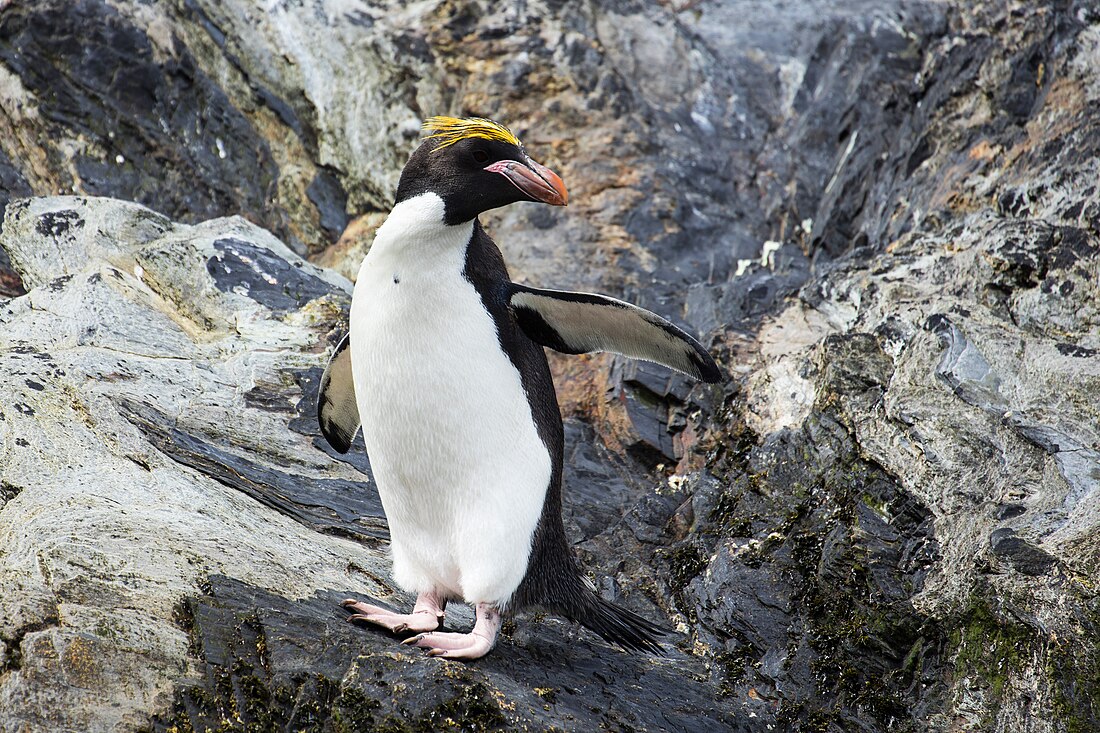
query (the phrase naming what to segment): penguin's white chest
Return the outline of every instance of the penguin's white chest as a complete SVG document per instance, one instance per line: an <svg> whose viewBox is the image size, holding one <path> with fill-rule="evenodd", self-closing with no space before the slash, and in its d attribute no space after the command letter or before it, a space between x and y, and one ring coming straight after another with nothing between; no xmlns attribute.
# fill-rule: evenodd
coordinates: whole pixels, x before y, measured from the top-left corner
<svg viewBox="0 0 1100 733"><path fill-rule="evenodd" d="M533 536L551 475L551 458L538 434L518 370L502 348L494 322L475 287L463 276L473 223L451 227L442 224L443 202L432 193L399 203L380 230L356 280L350 319L352 372L365 443L390 527L395 577L400 586L415 592L434 590L472 602L506 603L524 576Z"/></svg>

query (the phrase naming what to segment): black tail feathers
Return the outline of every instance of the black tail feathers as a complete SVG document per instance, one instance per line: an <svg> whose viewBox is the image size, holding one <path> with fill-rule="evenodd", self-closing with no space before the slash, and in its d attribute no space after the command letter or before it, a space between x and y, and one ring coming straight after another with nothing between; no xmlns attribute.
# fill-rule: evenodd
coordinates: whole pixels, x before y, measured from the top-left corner
<svg viewBox="0 0 1100 733"><path fill-rule="evenodd" d="M603 600L593 593L588 593L580 613L575 614L575 620L610 642L629 650L646 652L663 656L665 652L658 639L668 634L667 630L627 610Z"/></svg>

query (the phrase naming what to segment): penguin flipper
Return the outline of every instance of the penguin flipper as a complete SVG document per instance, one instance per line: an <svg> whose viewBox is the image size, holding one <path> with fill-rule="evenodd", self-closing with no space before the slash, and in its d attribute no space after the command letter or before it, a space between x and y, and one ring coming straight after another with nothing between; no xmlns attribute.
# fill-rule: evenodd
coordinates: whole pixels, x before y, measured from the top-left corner
<svg viewBox="0 0 1100 733"><path fill-rule="evenodd" d="M510 287L509 304L518 324L529 338L542 345L560 352L573 354L606 351L658 363L708 383L714 383L722 380L722 374L713 358L697 340L664 318L632 304L602 295L532 288L512 283Z"/></svg>
<svg viewBox="0 0 1100 733"><path fill-rule="evenodd" d="M321 378L318 397L318 420L322 433L333 449L342 454L348 452L360 426L360 418L358 412L351 366L350 335L345 335L334 352Z"/></svg>

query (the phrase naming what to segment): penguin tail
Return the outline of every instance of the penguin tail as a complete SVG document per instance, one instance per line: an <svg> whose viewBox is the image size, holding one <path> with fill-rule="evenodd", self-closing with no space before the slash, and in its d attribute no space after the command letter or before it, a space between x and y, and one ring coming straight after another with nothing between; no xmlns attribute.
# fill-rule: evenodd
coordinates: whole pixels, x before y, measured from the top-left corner
<svg viewBox="0 0 1100 733"><path fill-rule="evenodd" d="M646 652L661 656L666 654L658 639L669 634L667 630L625 609L603 600L594 593L588 593L582 608L574 617L579 623L608 641L628 650Z"/></svg>

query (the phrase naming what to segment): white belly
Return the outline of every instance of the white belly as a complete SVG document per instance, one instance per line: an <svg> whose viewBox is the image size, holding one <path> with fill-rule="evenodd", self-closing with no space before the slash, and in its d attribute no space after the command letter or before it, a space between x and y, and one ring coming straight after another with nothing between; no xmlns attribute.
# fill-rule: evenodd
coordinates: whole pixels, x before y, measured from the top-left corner
<svg viewBox="0 0 1100 733"><path fill-rule="evenodd" d="M358 275L351 310L351 355L356 395L366 447L391 531L395 581L409 592L434 590L472 602L506 603L522 579L551 473L551 458L536 429L518 371L502 350L493 321L472 284L462 274L472 225L417 227L405 224L399 207L419 201L440 211L436 223L442 219L442 202L430 193L399 205L379 233Z"/></svg>

